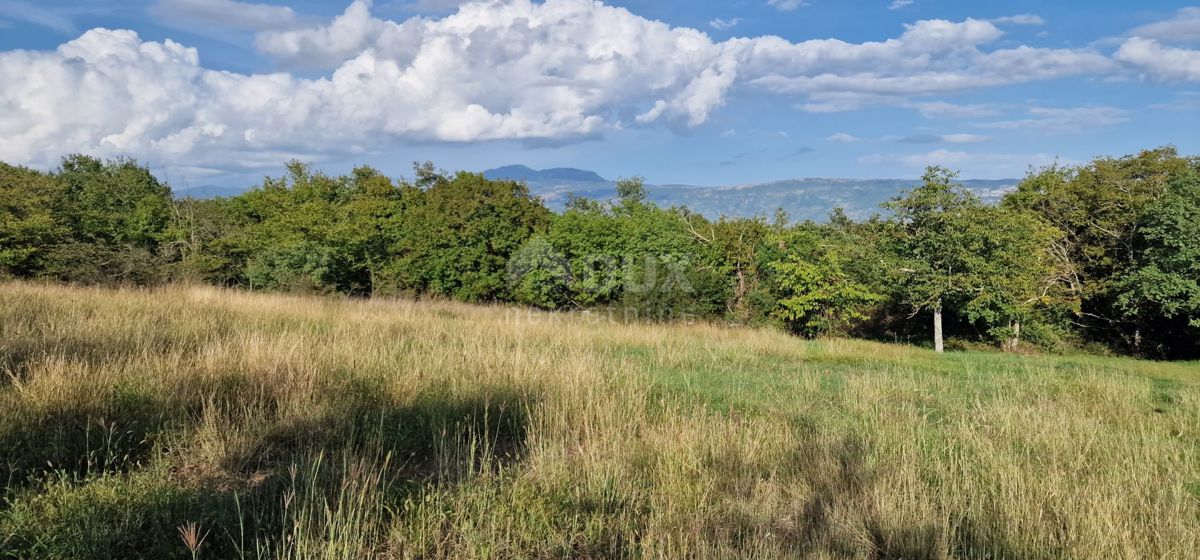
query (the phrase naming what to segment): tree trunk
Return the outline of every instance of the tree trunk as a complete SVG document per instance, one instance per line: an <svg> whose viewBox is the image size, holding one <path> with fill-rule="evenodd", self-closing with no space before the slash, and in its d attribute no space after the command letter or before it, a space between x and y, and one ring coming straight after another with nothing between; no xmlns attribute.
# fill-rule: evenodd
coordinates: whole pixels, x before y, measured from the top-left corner
<svg viewBox="0 0 1200 560"><path fill-rule="evenodd" d="M1011 322L1010 328L1011 326L1012 335L1008 343L1008 351L1014 351L1018 349L1020 341L1021 325L1021 322L1018 320Z"/></svg>
<svg viewBox="0 0 1200 560"><path fill-rule="evenodd" d="M937 353L943 353L944 351L941 302L939 301L933 309L934 346Z"/></svg>
<svg viewBox="0 0 1200 560"><path fill-rule="evenodd" d="M737 276L737 285L735 291L735 296L734 311L736 315L740 316L745 306L745 297L747 290L747 285L744 271L739 267L736 272Z"/></svg>

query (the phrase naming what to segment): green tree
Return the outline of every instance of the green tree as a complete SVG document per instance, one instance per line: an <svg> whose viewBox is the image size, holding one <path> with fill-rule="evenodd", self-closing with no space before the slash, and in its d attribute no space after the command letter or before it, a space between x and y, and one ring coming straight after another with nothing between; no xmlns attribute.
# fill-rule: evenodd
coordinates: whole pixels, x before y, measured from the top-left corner
<svg viewBox="0 0 1200 560"><path fill-rule="evenodd" d="M64 159L57 175L64 187L61 210L77 240L84 242L152 248L158 244L171 219L172 196L169 187L159 182L147 168L130 159L118 159L105 162L88 156L74 155Z"/></svg>
<svg viewBox="0 0 1200 560"><path fill-rule="evenodd" d="M374 293L387 290L383 284L391 246L398 240L397 224L401 222L405 207L405 191L397 186L392 180L373 168L362 166L354 169L348 177L343 178L345 186L344 194L336 208L334 222L330 232L332 244L344 253L349 267L347 276L354 279L355 288L362 293Z"/></svg>
<svg viewBox="0 0 1200 560"><path fill-rule="evenodd" d="M886 296L875 292L868 286L853 279L843 268L843 258L835 251L827 251L814 261L807 260L795 253L790 254L785 260L772 263L771 267L774 273L780 296L775 314L795 331L809 337L843 331L850 322L867 319L866 311L869 307L884 300Z"/></svg>
<svg viewBox="0 0 1200 560"><path fill-rule="evenodd" d="M1117 308L1129 319L1157 336L1158 353L1181 355L1197 353L1200 328L1200 172L1190 171L1173 178L1164 197L1148 206L1138 230L1137 262L1115 282ZM1142 330L1138 331L1138 347L1142 346Z"/></svg>
<svg viewBox="0 0 1200 560"><path fill-rule="evenodd" d="M508 298L507 265L512 255L535 233L545 232L550 221L550 213L537 198L531 196L524 184L508 181L491 181L479 174L461 172L452 177L434 172L430 167L418 167L417 187L405 196L403 213L398 222L397 236L389 249L391 261L387 266L389 276L399 289L453 297L465 301L494 301Z"/></svg>
<svg viewBox="0 0 1200 560"><path fill-rule="evenodd" d="M599 203L584 199L573 199L564 213L553 218L547 238L552 247L566 259L568 266L568 298L576 307L584 307L609 304L620 297L624 279L621 260L624 248L619 219L606 211L606 207Z"/></svg>
<svg viewBox="0 0 1200 560"><path fill-rule="evenodd" d="M30 277L42 272L55 247L67 239L69 231L61 221L61 216L55 207L61 196L60 184L53 175L22 167L16 167L0 163L0 272L21 277Z"/></svg>
<svg viewBox="0 0 1200 560"><path fill-rule="evenodd" d="M1165 147L1119 158L1100 158L1088 164L1073 168L1052 166L1032 174L1021 183L1016 191L1005 198L1004 206L1033 212L1047 225L1062 233L1054 245L1054 255L1061 277L1061 285L1069 290L1063 294L1063 301L1075 300L1075 312L1065 317L1071 326L1079 327L1092 339L1128 346L1137 352L1144 332L1153 326L1145 314L1129 313L1127 307L1118 301L1130 271L1140 266L1139 252L1143 250L1139 230L1152 206L1166 194L1168 184L1174 179L1200 167L1200 160L1180 156L1174 147Z"/></svg>
<svg viewBox="0 0 1200 560"><path fill-rule="evenodd" d="M571 295L571 279L570 264L566 257L553 246L544 234L537 234L532 237L512 256L508 265L508 272L511 294L516 302L546 309L558 309L572 304Z"/></svg>
<svg viewBox="0 0 1200 560"><path fill-rule="evenodd" d="M65 158L56 174L58 185L51 207L56 220L67 231L67 238L55 244L44 256L41 274L58 279L92 283L112 282L145 284L160 281L166 277L166 260L159 250L172 220L172 199L170 189L155 178L147 168L130 159L103 161L88 156L75 155Z"/></svg>
<svg viewBox="0 0 1200 560"><path fill-rule="evenodd" d="M1006 349L1016 349L1021 340L1022 327L1030 324L1042 308L1052 303L1059 286L1060 275L1050 249L1060 236L1058 232L1040 221L1036 215L1000 207L980 206L969 212L979 231L972 241L971 250L975 258L969 260L972 289L964 293L961 312L969 321L982 323L988 334Z"/></svg>
<svg viewBox="0 0 1200 560"><path fill-rule="evenodd" d="M762 218L721 218L714 222L689 212L683 212L681 218L694 239L699 241L705 251L697 257L706 261L715 274L720 275L729 287L729 296L724 308L731 316L740 320L750 320L754 312L749 300L761 288L761 278L759 250L771 231L771 227Z"/></svg>
<svg viewBox="0 0 1200 560"><path fill-rule="evenodd" d="M263 289L366 294L371 290L362 263L358 261L350 242L340 229L346 216L343 210L354 194L350 178L329 176L312 170L308 165L294 161L287 164L287 174L277 179L266 178L261 186L237 197L231 210L239 214L236 221L244 225L229 238L229 243L222 247L227 255L241 263L244 281L252 288Z"/></svg>
<svg viewBox="0 0 1200 560"><path fill-rule="evenodd" d="M932 311L934 348L937 352L943 352L943 306L973 292L977 283L976 273L980 260L976 251L983 238L978 221L982 204L976 196L955 182L956 173L941 167L929 167L924 175L922 185L885 205L894 212L897 222L894 243L902 267L899 271L905 286L905 298L915 313L925 310Z"/></svg>

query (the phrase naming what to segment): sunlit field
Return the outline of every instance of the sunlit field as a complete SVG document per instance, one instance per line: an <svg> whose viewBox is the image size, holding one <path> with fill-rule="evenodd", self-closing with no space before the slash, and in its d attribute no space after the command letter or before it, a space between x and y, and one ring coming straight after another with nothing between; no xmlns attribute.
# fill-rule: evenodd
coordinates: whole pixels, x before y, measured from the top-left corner
<svg viewBox="0 0 1200 560"><path fill-rule="evenodd" d="M1191 558L1200 547L1200 364L955 352L942 356L918 348L845 340L806 341L777 332L706 324L649 325L612 322L596 314L554 314L450 303L279 296L190 287L126 291L0 283L0 553L2 558L862 558Z"/></svg>

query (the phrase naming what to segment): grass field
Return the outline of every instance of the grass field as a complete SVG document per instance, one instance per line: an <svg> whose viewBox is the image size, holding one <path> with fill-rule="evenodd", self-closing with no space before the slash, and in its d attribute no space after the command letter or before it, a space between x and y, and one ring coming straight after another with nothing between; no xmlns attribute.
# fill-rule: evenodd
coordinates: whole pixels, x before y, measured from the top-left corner
<svg viewBox="0 0 1200 560"><path fill-rule="evenodd" d="M404 301L358 301L263 295L190 287L122 292L5 282L0 296L0 558L781 558L1192 558L1200 548L1200 365L1088 357L1028 357L983 353L934 354L925 350L850 340L805 341L771 331L707 325L618 324L579 314L541 314L507 308Z"/></svg>

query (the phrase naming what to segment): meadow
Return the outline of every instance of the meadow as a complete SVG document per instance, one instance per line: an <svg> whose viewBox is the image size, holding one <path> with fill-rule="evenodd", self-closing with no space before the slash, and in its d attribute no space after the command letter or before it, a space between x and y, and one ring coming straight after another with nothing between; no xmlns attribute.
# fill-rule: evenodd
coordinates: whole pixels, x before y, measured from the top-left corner
<svg viewBox="0 0 1200 560"><path fill-rule="evenodd" d="M917 559L1190 558L1200 549L1200 364L1082 356L1023 356L985 352L936 353L913 347L843 339L805 340L779 332L711 323L651 324L613 321L599 314L541 312L449 302L285 296L186 286L119 290L8 282L0 291L0 558L74 559L79 558L792 558Z"/></svg>

